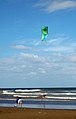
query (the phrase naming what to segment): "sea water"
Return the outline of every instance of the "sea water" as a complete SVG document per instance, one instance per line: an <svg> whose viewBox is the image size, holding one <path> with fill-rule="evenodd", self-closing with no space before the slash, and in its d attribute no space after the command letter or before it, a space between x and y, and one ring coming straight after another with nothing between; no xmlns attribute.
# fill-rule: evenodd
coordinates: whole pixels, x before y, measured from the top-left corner
<svg viewBox="0 0 76 119"><path fill-rule="evenodd" d="M22 107L29 108L38 108L53 109L76 109L76 88L1 88L0 91L0 106L3 107L18 107L16 103L15 104L16 100L16 97L21 97L23 102L23 103Z"/></svg>

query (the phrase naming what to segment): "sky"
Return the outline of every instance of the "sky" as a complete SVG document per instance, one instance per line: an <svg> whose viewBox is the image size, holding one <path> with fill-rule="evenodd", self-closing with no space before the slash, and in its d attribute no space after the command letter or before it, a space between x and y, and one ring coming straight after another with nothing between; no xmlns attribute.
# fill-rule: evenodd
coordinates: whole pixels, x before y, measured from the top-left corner
<svg viewBox="0 0 76 119"><path fill-rule="evenodd" d="M76 85L76 0L0 0L0 88L31 88L43 88L62 87L75 87ZM47 26L48 28L48 36L43 42L41 39L41 35L42 35L41 31L42 27L44 27Z"/></svg>

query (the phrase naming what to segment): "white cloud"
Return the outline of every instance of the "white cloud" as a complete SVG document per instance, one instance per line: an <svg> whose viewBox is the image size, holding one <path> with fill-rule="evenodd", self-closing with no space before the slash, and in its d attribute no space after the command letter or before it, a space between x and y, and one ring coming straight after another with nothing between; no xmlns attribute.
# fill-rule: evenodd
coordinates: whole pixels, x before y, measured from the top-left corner
<svg viewBox="0 0 76 119"><path fill-rule="evenodd" d="M48 62L48 58L44 56L40 56L36 54L24 53L19 54L22 55L20 56L27 60L31 62L38 63L44 63Z"/></svg>
<svg viewBox="0 0 76 119"><path fill-rule="evenodd" d="M35 60L33 61L37 60L35 61L39 60L39 56L34 54L25 53L21 53L21 55L23 58L27 58L31 60Z"/></svg>
<svg viewBox="0 0 76 119"><path fill-rule="evenodd" d="M71 40L66 37L60 37L58 36L56 37L46 41L44 44L43 41L41 45L41 43L37 44L38 46L34 47L36 46L33 45L35 42L34 42L30 41L28 46L27 44L28 43L24 43L24 46L23 43L20 45L14 45L13 48L20 49L20 53L15 56L10 57L6 58L0 58L0 79L2 79L6 80L6 76L7 78L7 80L14 82L14 80L18 82L19 81L23 82L24 85L24 80L29 86L29 82L40 81L46 81L50 82L51 79L53 81L52 77L54 77L54 80L58 78L56 77L59 76L61 78L58 80L61 80L63 74L67 80L67 77L71 77L73 76L73 80L75 77L72 75L75 75L76 73L76 66L75 62L76 60L76 56L75 52L76 46L75 40L71 39ZM31 48L29 46L33 46L31 47L36 48L37 48L37 51L29 52L23 51L22 53L22 49L27 49ZM29 44L31 44L31 42L33 43L32 45ZM21 43L16 43L19 44ZM27 45L28 47L26 48ZM47 78L48 76L48 80Z"/></svg>
<svg viewBox="0 0 76 119"><path fill-rule="evenodd" d="M45 69L40 67L39 69L38 67L38 71L45 74L46 72L46 70Z"/></svg>
<svg viewBox="0 0 76 119"><path fill-rule="evenodd" d="M14 45L11 47L16 49L23 50L30 50L32 48L27 46L21 45Z"/></svg>
<svg viewBox="0 0 76 119"><path fill-rule="evenodd" d="M27 85L29 86L29 82L31 87L31 82L36 83L38 81L42 81L44 86L44 82L47 82L48 79L48 85L51 79L53 81L52 77L55 77L58 81L57 76L61 77L60 78L61 81L62 75L66 75L66 80L67 78L67 74L70 78L71 77L75 74L76 74L76 64L73 64L73 60L74 61L76 57L73 57L76 55L73 55L70 59L69 56L63 56L63 58L61 54L58 55L54 53L55 54L48 54L45 58L44 54L42 57L42 55L25 53L22 53L18 55L13 57L6 58L2 58L2 60L0 57L0 79L2 82L2 79L5 80L4 82L8 80L9 80L10 83L14 85L14 82L17 81L21 82L21 85ZM59 60L61 61L56 61ZM64 61L65 59L65 63ZM35 82L33 81L37 81ZM23 84L22 83L23 81ZM25 81L25 84L24 83Z"/></svg>
<svg viewBox="0 0 76 119"><path fill-rule="evenodd" d="M76 54L73 54L69 57L69 61L72 62L76 62Z"/></svg>
<svg viewBox="0 0 76 119"><path fill-rule="evenodd" d="M32 71L32 72L29 73L29 75L36 76L37 74L37 73Z"/></svg>
<svg viewBox="0 0 76 119"><path fill-rule="evenodd" d="M60 37L60 36L56 38L51 38L51 39L46 41L46 44L44 44L45 47L38 50L43 52L52 53L52 52L55 53L59 54L58 53L60 54L61 52L62 54L65 53L75 53L76 51L76 42L72 39L65 37Z"/></svg>
<svg viewBox="0 0 76 119"><path fill-rule="evenodd" d="M66 53L64 52L69 53L74 51L72 47L64 46L58 46L60 47L55 47L49 48L51 47L44 49L44 51L48 52L52 51L50 52L59 52Z"/></svg>
<svg viewBox="0 0 76 119"><path fill-rule="evenodd" d="M68 9L75 8L76 6L76 1L74 0L56 0L50 1L48 0L48 2L46 1L45 3L47 4L41 3L39 5L39 2L37 6L36 4L36 6L40 7L46 11L52 13L50 12L55 12L55 11Z"/></svg>

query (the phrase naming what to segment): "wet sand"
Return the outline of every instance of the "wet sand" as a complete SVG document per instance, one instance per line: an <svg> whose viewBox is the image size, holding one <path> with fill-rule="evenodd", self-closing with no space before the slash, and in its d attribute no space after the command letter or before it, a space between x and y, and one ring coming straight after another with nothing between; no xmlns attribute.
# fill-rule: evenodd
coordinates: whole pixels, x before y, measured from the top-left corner
<svg viewBox="0 0 76 119"><path fill-rule="evenodd" d="M76 119L76 110L60 110L56 109L58 110L54 109L55 110L49 109L36 109L22 108L17 108L13 107L13 108L8 107L10 108L4 107L0 107L0 119Z"/></svg>

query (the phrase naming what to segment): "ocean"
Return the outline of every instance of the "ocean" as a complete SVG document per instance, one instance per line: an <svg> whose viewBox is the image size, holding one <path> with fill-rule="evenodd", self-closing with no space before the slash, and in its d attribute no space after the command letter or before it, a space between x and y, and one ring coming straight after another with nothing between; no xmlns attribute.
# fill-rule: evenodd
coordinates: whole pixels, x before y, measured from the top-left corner
<svg viewBox="0 0 76 119"><path fill-rule="evenodd" d="M0 88L0 107L17 107L16 100L17 97L21 97L22 99L22 103L23 101L22 107L29 108L38 108L53 109L76 109L76 88Z"/></svg>

